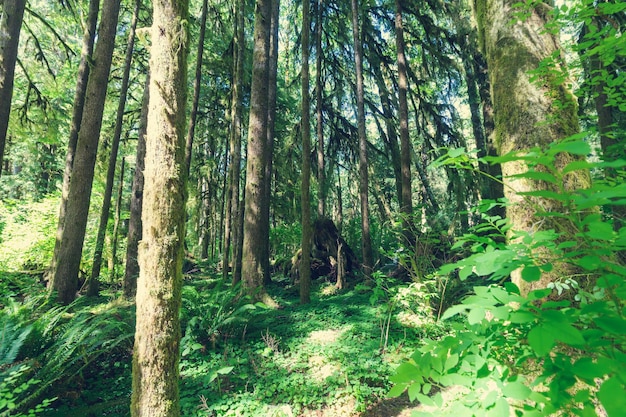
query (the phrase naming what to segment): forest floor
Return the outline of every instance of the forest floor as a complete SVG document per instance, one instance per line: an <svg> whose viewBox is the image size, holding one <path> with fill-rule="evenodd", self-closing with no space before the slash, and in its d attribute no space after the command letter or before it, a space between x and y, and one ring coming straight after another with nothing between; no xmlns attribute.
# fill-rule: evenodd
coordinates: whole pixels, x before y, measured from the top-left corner
<svg viewBox="0 0 626 417"><path fill-rule="evenodd" d="M337 292L332 284L321 281L313 283L311 304L300 305L296 288L277 284L269 287L269 293L280 305L279 309L254 308L249 304L242 304L228 287L219 285L218 279L199 274L187 277L183 291L183 310L181 314L183 329L180 395L183 416L364 417L387 416L408 417L418 407L406 395L396 398L386 398L391 385L389 378L399 364L413 353L422 337L440 337L446 330L430 318L420 317L416 326L401 325L395 315L411 310L382 297L372 303L372 292L360 287ZM73 398L65 392L56 410L44 415L50 417L126 416L129 404L130 386L130 356L125 362L115 358L115 363L101 366L99 371L85 373ZM385 323L390 317L387 342L381 335L387 331Z"/></svg>

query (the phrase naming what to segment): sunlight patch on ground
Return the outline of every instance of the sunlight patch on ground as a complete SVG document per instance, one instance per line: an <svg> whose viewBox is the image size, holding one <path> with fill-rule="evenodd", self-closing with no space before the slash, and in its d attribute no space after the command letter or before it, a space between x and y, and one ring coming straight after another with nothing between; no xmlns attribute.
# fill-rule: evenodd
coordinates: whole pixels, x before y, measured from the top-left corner
<svg viewBox="0 0 626 417"><path fill-rule="evenodd" d="M328 296L335 295L338 291L338 290L335 284L329 284L323 287L322 286L320 293L324 296Z"/></svg>
<svg viewBox="0 0 626 417"><path fill-rule="evenodd" d="M354 397L346 395L335 400L332 405L323 408L318 410L304 410L301 415L301 417L346 417L355 415L354 410L356 406L356 401Z"/></svg>
<svg viewBox="0 0 626 417"><path fill-rule="evenodd" d="M322 345L328 344L336 342L341 335L342 335L345 330L329 329L331 330L322 330L312 331L307 338L308 342L314 343Z"/></svg>
<svg viewBox="0 0 626 417"><path fill-rule="evenodd" d="M311 375L315 381L319 382L323 382L327 378L331 376L335 373L341 370L340 364L336 363L328 363L326 358L320 355L314 355L309 358L308 363Z"/></svg>

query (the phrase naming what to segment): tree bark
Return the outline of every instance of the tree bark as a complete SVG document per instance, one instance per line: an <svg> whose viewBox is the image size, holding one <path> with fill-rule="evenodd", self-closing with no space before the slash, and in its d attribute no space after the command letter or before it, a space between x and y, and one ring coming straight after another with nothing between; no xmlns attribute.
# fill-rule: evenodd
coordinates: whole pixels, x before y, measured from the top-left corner
<svg viewBox="0 0 626 417"><path fill-rule="evenodd" d="M242 116L242 100L243 70L245 54L245 46L244 29L245 1L237 0L235 7L236 19L234 43L234 74L232 87L231 110L231 128L229 146L229 152L231 159L229 168L226 211L225 216L223 262L223 277L226 281L228 275L231 247L233 247L233 260L238 240L239 230L239 199L240 187ZM235 268L233 263L233 278Z"/></svg>
<svg viewBox="0 0 626 417"><path fill-rule="evenodd" d="M102 206L93 260L91 275L87 294L90 296L97 296L99 291L99 280L105 236L110 212L111 200L115 176L115 171L121 136L124 112L128 90L131 66L134 48L135 31L139 12L141 5L141 0L136 0L128 36L128 40L126 52L118 105L115 124L110 153Z"/></svg>
<svg viewBox="0 0 626 417"><path fill-rule="evenodd" d="M402 17L402 5L400 0L395 0L396 11L395 16L396 45L397 53L398 79L398 97L400 144L400 154L402 187L400 210L403 215L403 226L406 243L409 247L413 247L415 237L413 228L412 215L413 208L412 204L411 173L411 146L409 134L407 92L408 88L407 67L405 52L404 31Z"/></svg>
<svg viewBox="0 0 626 417"><path fill-rule="evenodd" d="M147 121L148 113L150 77L148 73L146 80L142 102L142 107L138 133L138 140L136 154L136 163L132 186L130 202L130 212L127 242L126 262L124 279L123 284L123 291L126 298L134 298L136 293L137 285L137 276L139 275L138 252L138 244L142 236L142 221L141 217L143 201L144 174L146 147Z"/></svg>
<svg viewBox="0 0 626 417"><path fill-rule="evenodd" d="M152 43L150 63L151 73L145 167L145 183L143 207L143 236L140 248L140 273L136 300L137 318L133 359L133 374L131 412L132 417L176 417L180 415L178 379L179 371L179 349L181 333L179 318L181 299L183 255L184 251L186 186L184 126L185 122L187 29L189 3L185 0L160 0L153 3Z"/></svg>
<svg viewBox="0 0 626 417"><path fill-rule="evenodd" d="M549 6L543 2L538 3L524 22L517 21L513 7L513 1L475 0L474 9L479 27L482 47L488 62L495 119L495 142L500 156L513 151L522 151L537 147L545 148L552 142L578 132L578 122L574 98L563 83L557 83L547 73L538 81L532 82L528 71L536 69L542 59L558 54L560 47L555 36L545 29ZM535 215L539 206L542 212L562 212L561 204L553 200L524 196L519 193L551 188L547 184L511 176L527 171L527 165L520 161L512 161L502 164L505 187L505 196L508 200L507 215L512 225L512 230L531 232L553 229L567 236L570 229L561 217L544 217L540 225ZM519 270L512 273L512 279L524 295L533 289L546 288L548 283L568 275L571 271L563 264L554 266L551 272L544 271L540 280L532 283L523 281ZM566 190L589 187L589 173L581 170L569 175L563 185ZM571 155L560 153L556 162L556 168L562 167L574 159Z"/></svg>
<svg viewBox="0 0 626 417"><path fill-rule="evenodd" d="M192 152L196 123L200 95L202 72L202 65L206 27L208 0L203 0L201 15L199 26L200 30L197 48L197 58L195 70L193 102L191 107L185 151L185 165L187 176L189 175L191 164Z"/></svg>
<svg viewBox="0 0 626 417"><path fill-rule="evenodd" d="M323 117L323 91L324 87L322 81L322 64L323 60L322 39L323 0L317 0L317 18L315 35L316 39L316 110L317 155L317 170L318 192L318 203L317 212L318 218L324 217L326 210L326 199L327 187L325 175L324 140Z"/></svg>
<svg viewBox="0 0 626 417"><path fill-rule="evenodd" d="M81 125L85 101L87 85L91 68L92 56L96 33L96 27L100 4L98 0L90 0L88 15L83 38L80 65L79 63L77 81L75 92L68 144L64 169L61 200L55 240L55 245L52 259L48 273L50 281L56 269L56 264L63 234L67 208L67 201L69 193L70 182L78 138L78 134Z"/></svg>
<svg viewBox="0 0 626 417"><path fill-rule="evenodd" d="M270 230L270 208L273 172L273 160L275 128L277 75L278 55L278 38L279 20L280 0L272 0L271 13L270 36L270 45L268 75L268 95L267 140L266 153L265 163L266 163L263 186L264 197L262 200L263 205L261 219L263 222L263 235L266 240L263 245L263 249L264 253L262 258L264 262L263 271L264 276L263 280L265 284L271 284L270 257L270 244L269 240Z"/></svg>
<svg viewBox="0 0 626 417"><path fill-rule="evenodd" d="M311 163L310 156L311 151L310 122L310 106L309 85L310 81L309 68L310 9L310 4L309 0L304 0L302 5L303 9L302 14L302 82L301 123L302 145L302 165L301 194L302 216L301 220L302 232L302 253L300 265L300 300L301 304L305 304L310 303L311 269L310 270L311 254L311 235L310 180Z"/></svg>
<svg viewBox="0 0 626 417"><path fill-rule="evenodd" d="M6 142L10 113L13 90L15 66L17 59L19 40L26 0L3 0L3 9L0 15L0 167L2 166ZM0 168L0 175L2 171Z"/></svg>
<svg viewBox="0 0 626 417"><path fill-rule="evenodd" d="M126 168L125 158L122 158L120 166L119 182L118 185L116 203L114 209L114 225L111 237L111 252L109 260L109 265L110 281L115 282L117 278L116 276L115 265L117 261L117 252L119 228L121 217L121 207L123 195L124 184L125 166Z"/></svg>
<svg viewBox="0 0 626 417"><path fill-rule="evenodd" d="M255 14L253 64L248 135L248 154L247 159L244 222L244 230L242 254L242 278L246 292L258 300L265 298L265 292L263 284L264 251L262 247L267 238L263 235L263 221L261 220L263 204L261 200L265 198L263 186L265 180L267 136L267 104L269 61L269 45L271 17L271 0L257 0Z"/></svg>
<svg viewBox="0 0 626 417"><path fill-rule="evenodd" d="M351 0L352 20L352 27L354 47L354 53L356 72L356 92L358 133L359 141L359 191L361 211L362 246L363 268L364 275L368 280L371 274L371 270L373 265L369 215L368 192L368 171L367 148L367 142L365 121L364 96L363 63L362 43L360 33L358 0Z"/></svg>
<svg viewBox="0 0 626 417"><path fill-rule="evenodd" d="M98 33L98 41L94 54L94 64L87 85L84 111L79 133L67 200L66 217L73 220L64 225L57 258L53 263L55 267L51 279L51 289L57 291L58 300L66 305L75 299L78 286L78 277L87 222L97 149L99 140L112 57L120 5L120 0L113 0L105 3Z"/></svg>

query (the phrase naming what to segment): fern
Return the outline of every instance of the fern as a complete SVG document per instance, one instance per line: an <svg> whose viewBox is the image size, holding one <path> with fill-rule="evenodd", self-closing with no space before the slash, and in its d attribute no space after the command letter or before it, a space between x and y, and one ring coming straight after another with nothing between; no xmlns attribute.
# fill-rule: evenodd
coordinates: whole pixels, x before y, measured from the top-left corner
<svg viewBox="0 0 626 417"><path fill-rule="evenodd" d="M0 339L0 370L14 363L25 340L32 330L32 325L21 323L15 317L2 312L0 316L0 326L1 330Z"/></svg>
<svg viewBox="0 0 626 417"><path fill-rule="evenodd" d="M35 401L52 388L57 382L70 380L91 366L99 363L103 357L120 351L131 352L134 334L134 319L127 314L131 309L129 304L118 304L110 303L94 308L80 305L85 301L79 299L68 306L62 307L53 307L38 320L43 324L42 338L52 340L50 345L40 357L41 366L36 373L39 383L37 388L26 398L25 402Z"/></svg>

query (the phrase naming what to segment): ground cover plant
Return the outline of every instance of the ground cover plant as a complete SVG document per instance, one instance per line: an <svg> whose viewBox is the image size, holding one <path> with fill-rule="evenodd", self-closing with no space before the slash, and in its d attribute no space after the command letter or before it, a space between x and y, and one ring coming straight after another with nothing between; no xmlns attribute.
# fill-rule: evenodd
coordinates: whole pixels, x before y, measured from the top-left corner
<svg viewBox="0 0 626 417"><path fill-rule="evenodd" d="M414 311L424 294L406 283L373 288L362 285L341 291L322 279L314 284L311 304L301 305L294 287L277 284L269 288L281 308L270 309L241 295L239 288L225 284L211 265L205 265L209 273L197 272L187 277L183 291L180 393L183 416L223 416L310 415L339 416L368 415L368 410L384 402L391 385L389 379L400 360L417 347L416 342L424 337L436 338L445 333L444 327L436 323L430 308ZM15 402L1 415L82 416L129 416L131 344L134 320L132 304L119 299L115 292L106 292L98 299L81 298L66 307L46 304L45 289L40 284L39 293L22 301L13 301L3 309L3 339L13 342L3 347L3 387L15 387ZM18 281L30 291L37 284L31 276ZM409 324L408 315L419 324Z"/></svg>

